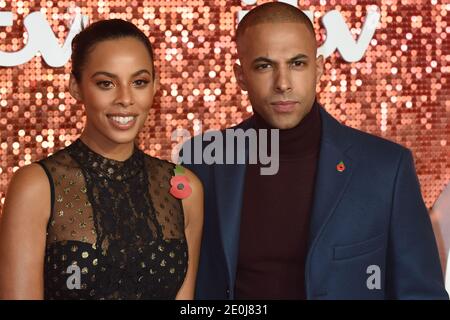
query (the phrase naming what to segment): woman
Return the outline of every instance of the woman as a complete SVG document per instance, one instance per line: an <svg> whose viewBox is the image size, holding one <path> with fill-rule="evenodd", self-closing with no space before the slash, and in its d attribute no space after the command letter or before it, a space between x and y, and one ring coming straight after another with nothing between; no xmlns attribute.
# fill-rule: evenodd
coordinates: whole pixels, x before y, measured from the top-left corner
<svg viewBox="0 0 450 320"><path fill-rule="evenodd" d="M72 44L72 72L69 89L73 97L84 104L86 115L86 125L79 139L66 148L41 161L22 168L15 174L10 184L0 227L0 299L193 299L203 220L203 190L198 178L188 170L165 161L148 156L136 147L134 142L139 130L143 127L157 87L152 48L148 38L134 24L118 19L95 22L76 36Z"/></svg>

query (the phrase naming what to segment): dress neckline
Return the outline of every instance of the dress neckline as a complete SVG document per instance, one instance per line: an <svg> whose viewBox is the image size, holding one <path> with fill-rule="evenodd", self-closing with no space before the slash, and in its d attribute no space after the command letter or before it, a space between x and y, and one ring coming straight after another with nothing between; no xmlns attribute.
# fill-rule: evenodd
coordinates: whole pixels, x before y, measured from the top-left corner
<svg viewBox="0 0 450 320"><path fill-rule="evenodd" d="M80 165L84 169L94 172L98 177L121 181L129 179L139 173L143 167L143 155L142 151L138 149L135 144L132 155L127 159L123 161L116 160L104 157L91 149L78 137L68 148L69 153Z"/></svg>

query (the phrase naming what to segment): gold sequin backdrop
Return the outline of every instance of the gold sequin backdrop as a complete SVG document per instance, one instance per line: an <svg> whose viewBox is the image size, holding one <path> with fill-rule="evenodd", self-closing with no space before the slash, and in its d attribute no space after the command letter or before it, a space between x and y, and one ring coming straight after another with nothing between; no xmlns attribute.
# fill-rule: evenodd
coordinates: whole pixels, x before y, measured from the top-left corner
<svg viewBox="0 0 450 320"><path fill-rule="evenodd" d="M361 33L368 5L378 5L381 14L380 23L361 61L350 63L344 61L337 51L327 58L318 98L335 117L345 124L402 144L413 151L424 198L428 207L432 205L450 179L449 147L450 131L449 71L450 65L448 13L450 5L438 0L414 1L404 0L362 1L344 0L299 1L300 8L313 11L319 42L323 41L326 32L319 19L331 10L339 10L355 38ZM122 18L133 22L146 33L154 44L157 68L160 74L162 87L139 138L140 144L149 154L168 159L174 144L169 138L174 128L186 128L191 131L202 123L203 130L225 128L250 116L251 108L245 94L238 89L232 71L232 66L236 57L233 39L238 11L252 8L241 0L157 1L0 1L0 11L13 13L13 23L11 27L0 26L0 50L4 52L17 51L24 47L27 37L23 23L28 14L38 11L42 12L60 43L64 43L70 27L71 10L78 7L92 21L108 18ZM0 68L0 209L3 204L7 186L14 172L20 167L42 158L71 143L81 132L84 122L83 108L71 98L67 90L70 61L62 67L52 68L38 55L24 65Z"/></svg>

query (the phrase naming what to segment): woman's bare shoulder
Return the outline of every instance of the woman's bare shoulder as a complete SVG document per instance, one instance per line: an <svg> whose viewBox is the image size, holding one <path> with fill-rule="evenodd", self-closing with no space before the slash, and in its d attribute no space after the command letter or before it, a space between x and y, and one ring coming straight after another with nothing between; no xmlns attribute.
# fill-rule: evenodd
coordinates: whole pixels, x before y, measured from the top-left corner
<svg viewBox="0 0 450 320"><path fill-rule="evenodd" d="M35 163L22 167L14 173L7 190L5 205L5 213L12 211L17 214L24 211L23 208L28 208L30 212L35 212L38 214L42 214L43 217L48 219L50 211L51 193L49 180L43 168L38 163Z"/></svg>

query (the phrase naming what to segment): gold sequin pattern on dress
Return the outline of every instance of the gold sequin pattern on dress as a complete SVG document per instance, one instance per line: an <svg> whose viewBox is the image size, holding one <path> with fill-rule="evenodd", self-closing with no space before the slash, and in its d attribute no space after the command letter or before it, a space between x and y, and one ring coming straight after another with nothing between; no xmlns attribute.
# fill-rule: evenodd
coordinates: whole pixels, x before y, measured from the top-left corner
<svg viewBox="0 0 450 320"><path fill-rule="evenodd" d="M149 186L146 198L134 188L139 184L132 183L133 189L125 188L127 174L120 174L121 187L124 195L137 191L133 198L141 202L148 198L151 211L147 212L139 211L132 209L124 221L128 222L138 217L142 219L146 217L148 228L147 234L155 238L146 244L142 242L142 234L132 232L136 240L128 239L129 243L113 238L108 238L99 244L97 229L103 231L108 221L99 220L96 204L92 205L89 199L102 200L101 194L90 194L85 175L79 173L80 159L89 159L90 156L99 157L95 155L81 143L77 142L68 148L57 153L41 162L51 172L54 188L55 200L53 204L53 211L48 226L45 272L45 297L52 299L58 298L89 299L153 298L161 294L165 297L174 297L173 288L182 284L187 268L187 246L184 239L184 220L181 201L169 195L171 177L173 173L174 165L162 160L150 157L143 158L142 169L135 163L132 169L126 168L127 172L143 170L152 174L142 178L143 183ZM77 275L81 280L79 291L68 291L66 281ZM112 175L107 179L114 179L115 170L109 170L107 162L98 160L96 170L104 170L106 175ZM111 187L112 180L99 182L95 188ZM160 196L156 195L152 186L157 186ZM57 201L57 194L63 194L61 201ZM78 266L74 269L67 269L69 265ZM134 288L131 293L124 288ZM161 208L160 203L164 203L166 209ZM112 216L110 211L104 219ZM86 160L86 164L89 168L90 161ZM69 184L70 190L66 191Z"/></svg>

